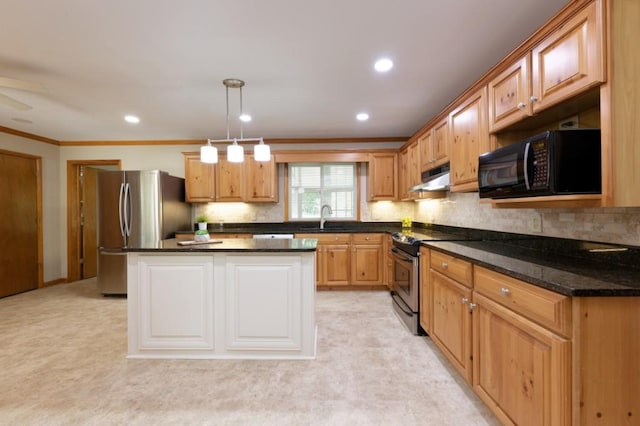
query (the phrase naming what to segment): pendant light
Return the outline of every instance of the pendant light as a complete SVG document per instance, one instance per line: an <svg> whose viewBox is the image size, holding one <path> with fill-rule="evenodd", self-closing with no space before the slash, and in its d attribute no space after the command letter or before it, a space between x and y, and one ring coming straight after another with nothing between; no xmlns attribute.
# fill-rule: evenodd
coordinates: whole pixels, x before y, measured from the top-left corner
<svg viewBox="0 0 640 426"><path fill-rule="evenodd" d="M200 160L205 163L214 164L218 162L218 155L217 148L211 145L211 139L207 139L207 145L202 146L200 149Z"/></svg>
<svg viewBox="0 0 640 426"><path fill-rule="evenodd" d="M244 138L243 131L242 122L246 122L251 121L251 117L243 113L242 106L242 88L246 83L242 80L230 78L222 81L226 91L226 131L227 129L226 139L222 139L216 140L208 139L207 144L201 148L201 161L211 163L217 162L217 149L211 144L215 142L232 142L227 147L227 161L238 163L244 161L244 149L239 143L244 142L255 141L260 142L254 148L254 159L257 161L270 161L271 157L270 152L270 147L264 143L263 138ZM229 128L229 88L235 89L239 89L240 103L240 112L239 116L240 122L240 138L235 138L231 139Z"/></svg>

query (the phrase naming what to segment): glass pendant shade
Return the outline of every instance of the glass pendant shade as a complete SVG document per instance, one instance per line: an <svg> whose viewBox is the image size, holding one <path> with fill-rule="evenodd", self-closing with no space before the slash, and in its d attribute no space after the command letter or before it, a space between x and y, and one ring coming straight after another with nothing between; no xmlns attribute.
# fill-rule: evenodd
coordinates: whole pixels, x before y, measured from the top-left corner
<svg viewBox="0 0 640 426"><path fill-rule="evenodd" d="M257 161L270 161L270 147L267 145L263 143L265 142L261 139L259 144L254 146L254 160Z"/></svg>
<svg viewBox="0 0 640 426"><path fill-rule="evenodd" d="M227 147L227 161L237 163L243 162L244 158L244 149L242 146L238 145L235 139L233 143Z"/></svg>
<svg viewBox="0 0 640 426"><path fill-rule="evenodd" d="M200 158L201 162L213 164L218 162L218 155L217 148L208 143L208 144L200 148Z"/></svg>

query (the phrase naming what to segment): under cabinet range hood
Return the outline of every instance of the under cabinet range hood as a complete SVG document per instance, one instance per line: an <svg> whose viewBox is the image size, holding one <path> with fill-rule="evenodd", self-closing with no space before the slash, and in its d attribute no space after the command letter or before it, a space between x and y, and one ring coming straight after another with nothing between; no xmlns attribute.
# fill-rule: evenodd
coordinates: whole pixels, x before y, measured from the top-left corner
<svg viewBox="0 0 640 426"><path fill-rule="evenodd" d="M449 190L450 182L450 164L447 163L439 167L425 171L421 175L421 183L409 189L414 192L422 192L445 191Z"/></svg>

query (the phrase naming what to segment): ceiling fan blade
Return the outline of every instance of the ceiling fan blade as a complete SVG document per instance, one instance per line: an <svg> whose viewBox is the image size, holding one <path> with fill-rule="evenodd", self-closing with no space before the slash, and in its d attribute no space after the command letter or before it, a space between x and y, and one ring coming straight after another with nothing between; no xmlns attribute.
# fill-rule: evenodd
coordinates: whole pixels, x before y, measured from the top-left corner
<svg viewBox="0 0 640 426"><path fill-rule="evenodd" d="M0 87L5 87L13 89L22 90L31 92L42 93L47 93L46 88L42 84L20 80L3 77L0 77Z"/></svg>
<svg viewBox="0 0 640 426"><path fill-rule="evenodd" d="M7 106L18 110L23 111L31 110L33 108L31 106L16 100L8 96L4 95L0 93L0 104L6 105Z"/></svg>

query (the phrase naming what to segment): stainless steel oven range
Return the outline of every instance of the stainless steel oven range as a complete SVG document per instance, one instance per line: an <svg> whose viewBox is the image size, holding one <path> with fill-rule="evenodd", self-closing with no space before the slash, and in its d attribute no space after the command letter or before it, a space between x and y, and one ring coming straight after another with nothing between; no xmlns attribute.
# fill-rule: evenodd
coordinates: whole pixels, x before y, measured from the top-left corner
<svg viewBox="0 0 640 426"><path fill-rule="evenodd" d="M400 233L392 233L392 240L393 243L390 249L393 260L392 277L392 285L391 294L394 310L399 318L405 323L411 333L416 334L422 334L419 324L419 255L420 239Z"/></svg>
<svg viewBox="0 0 640 426"><path fill-rule="evenodd" d="M420 272L419 249L422 241L457 241L477 239L468 234L455 234L437 231L427 231L423 233L412 232L408 233L395 232L391 234L393 244L390 250L393 259L392 286L391 293L394 311L407 327L411 333L418 335L425 334L419 324L420 290Z"/></svg>

